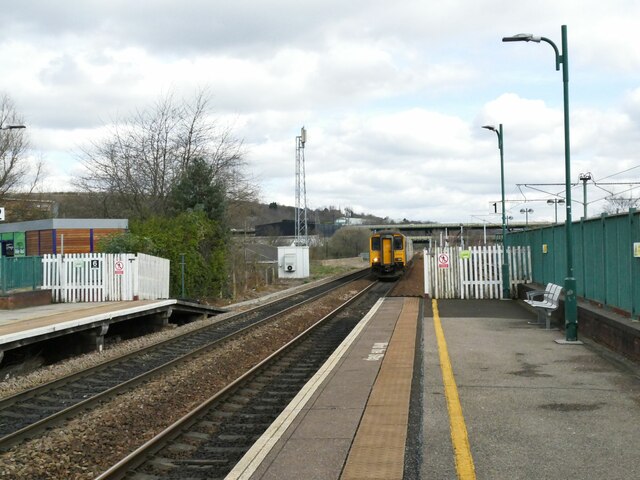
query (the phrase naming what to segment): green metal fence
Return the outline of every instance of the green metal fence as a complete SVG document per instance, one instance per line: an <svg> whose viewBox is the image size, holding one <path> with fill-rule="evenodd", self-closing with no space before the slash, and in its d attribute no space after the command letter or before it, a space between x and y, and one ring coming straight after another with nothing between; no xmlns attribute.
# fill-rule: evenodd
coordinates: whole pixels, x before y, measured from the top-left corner
<svg viewBox="0 0 640 480"><path fill-rule="evenodd" d="M28 257L0 257L0 294L8 291L17 289L30 288L34 290L42 286L43 276L43 270L42 257L38 256L32 256Z"/></svg>
<svg viewBox="0 0 640 480"><path fill-rule="evenodd" d="M629 313L636 318L640 312L640 244L640 213L631 208L628 213L609 216L605 214L598 218L574 222L572 230L574 253L574 274L577 284L577 295ZM542 284L552 282L563 286L566 275L566 264L565 225L548 227L509 234L509 245L531 245L531 252L533 281Z"/></svg>

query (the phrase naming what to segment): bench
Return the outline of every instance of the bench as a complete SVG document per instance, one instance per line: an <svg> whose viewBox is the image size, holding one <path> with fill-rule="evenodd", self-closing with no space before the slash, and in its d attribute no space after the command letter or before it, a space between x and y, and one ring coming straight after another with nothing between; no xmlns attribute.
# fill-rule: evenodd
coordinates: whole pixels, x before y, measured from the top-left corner
<svg viewBox="0 0 640 480"><path fill-rule="evenodd" d="M545 290L527 291L527 298L523 301L536 309L538 316L538 324L543 324L542 318L544 317L545 321L546 329L550 330L550 320L551 314L559 307L559 298L562 290L561 286L552 283L548 283Z"/></svg>

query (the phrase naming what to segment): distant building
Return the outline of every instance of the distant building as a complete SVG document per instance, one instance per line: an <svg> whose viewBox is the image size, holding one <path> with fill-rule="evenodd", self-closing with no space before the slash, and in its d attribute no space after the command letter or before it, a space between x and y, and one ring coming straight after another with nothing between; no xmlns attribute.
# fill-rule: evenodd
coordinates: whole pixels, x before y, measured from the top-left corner
<svg viewBox="0 0 640 480"><path fill-rule="evenodd" d="M341 217L337 219L336 219L335 223L338 225L344 226L351 225L362 225L366 222L363 218L351 217Z"/></svg>
<svg viewBox="0 0 640 480"><path fill-rule="evenodd" d="M278 237L289 236L295 236L295 220L281 220L283 221L268 224L256 225L255 230L255 236L259 237L266 236L274 236ZM307 224L308 234L311 235L315 234L316 224L311 222Z"/></svg>

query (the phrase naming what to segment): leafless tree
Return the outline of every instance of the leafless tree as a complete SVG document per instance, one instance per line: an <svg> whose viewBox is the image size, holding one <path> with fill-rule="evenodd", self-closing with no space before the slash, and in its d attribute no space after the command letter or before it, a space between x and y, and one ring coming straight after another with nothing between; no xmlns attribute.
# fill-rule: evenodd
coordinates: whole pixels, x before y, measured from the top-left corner
<svg viewBox="0 0 640 480"><path fill-rule="evenodd" d="M637 208L640 204L640 198L626 197L619 195L615 195L606 198L606 203L603 208L603 212L609 214L615 214L628 211L631 208Z"/></svg>
<svg viewBox="0 0 640 480"><path fill-rule="evenodd" d="M115 202L127 213L143 218L166 209L169 192L194 158L203 158L214 168L216 180L225 186L227 196L232 200L246 196L252 197L256 191L245 171L245 154L242 141L234 137L230 127L221 126L211 113L207 92L203 90L195 94L191 101L177 101L173 93L163 96L150 108L138 111L127 119L115 122L108 135L102 140L93 142L82 150L81 159L87 173L78 180L77 185L84 191L101 194L103 203Z"/></svg>
<svg viewBox="0 0 640 480"><path fill-rule="evenodd" d="M369 239L371 231L367 229L354 227L343 227L336 232L329 241L330 258L337 258L354 257L359 255L359 253L368 251Z"/></svg>
<svg viewBox="0 0 640 480"><path fill-rule="evenodd" d="M9 194L15 193L24 189L33 190L40 179L42 162L36 162L35 168L29 162L27 154L29 146L27 135L24 129L7 129L7 127L23 124L23 119L18 113L14 103L8 95L2 94L0 98L0 143L0 199L4 198Z"/></svg>

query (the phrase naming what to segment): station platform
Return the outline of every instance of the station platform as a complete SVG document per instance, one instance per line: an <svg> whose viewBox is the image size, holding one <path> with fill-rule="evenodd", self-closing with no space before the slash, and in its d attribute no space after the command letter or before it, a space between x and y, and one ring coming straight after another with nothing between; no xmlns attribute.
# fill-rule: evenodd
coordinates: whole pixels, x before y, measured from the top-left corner
<svg viewBox="0 0 640 480"><path fill-rule="evenodd" d="M516 301L486 300L427 300L399 297L380 300L349 337L229 475L227 479L406 479L624 479L640 477L636 446L640 438L640 370L637 364L627 361L588 341L580 345L562 345L554 342L563 336L558 330L546 330L529 324L536 316Z"/></svg>
<svg viewBox="0 0 640 480"><path fill-rule="evenodd" d="M174 299L146 300L115 302L85 303L60 303L13 310L0 310L0 361L6 351L58 337L84 332L91 337L91 348L100 349L105 335L110 325L135 318L141 318L145 321L155 322L159 327L165 325L171 315L195 317L215 315L226 311L206 306Z"/></svg>

